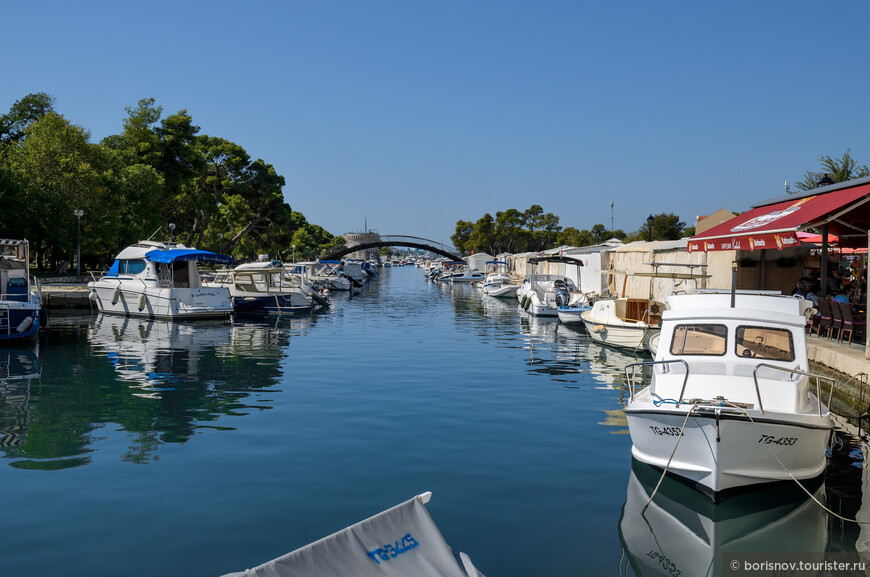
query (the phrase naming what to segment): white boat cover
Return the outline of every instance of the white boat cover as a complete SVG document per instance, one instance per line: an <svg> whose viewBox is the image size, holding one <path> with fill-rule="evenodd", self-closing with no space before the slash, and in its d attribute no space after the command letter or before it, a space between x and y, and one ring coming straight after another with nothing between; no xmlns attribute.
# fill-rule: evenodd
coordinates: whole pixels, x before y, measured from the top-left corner
<svg viewBox="0 0 870 577"><path fill-rule="evenodd" d="M259 566L242 572L229 574L223 577L398 577L482 577L465 554L455 555L444 539L424 505L431 494L425 493L320 540Z"/></svg>

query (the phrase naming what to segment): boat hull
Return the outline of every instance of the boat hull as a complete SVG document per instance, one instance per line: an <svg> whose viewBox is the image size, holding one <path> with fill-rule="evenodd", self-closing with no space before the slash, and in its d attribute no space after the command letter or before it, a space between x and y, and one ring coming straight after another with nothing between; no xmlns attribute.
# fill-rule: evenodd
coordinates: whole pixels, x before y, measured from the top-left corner
<svg viewBox="0 0 870 577"><path fill-rule="evenodd" d="M290 295L267 295L269 296L249 297L233 297L232 301L234 309L237 313L271 313L269 314L304 313L311 312L313 308L312 304L301 304Z"/></svg>
<svg viewBox="0 0 870 577"><path fill-rule="evenodd" d="M557 313L560 320L563 324L583 325L582 313L592 308L588 306L584 307L578 307L562 306L557 308Z"/></svg>
<svg viewBox="0 0 870 577"><path fill-rule="evenodd" d="M103 284L99 283L90 283L91 295L90 297L100 312L134 317L172 319L217 318L229 316L233 311L228 289L224 288L205 287L194 289L175 289L148 287L134 290L107 283Z"/></svg>
<svg viewBox="0 0 870 577"><path fill-rule="evenodd" d="M667 469L667 474L705 493L716 503L731 495L759 488L771 483L791 482L790 472L797 480L811 480L823 474L826 466L826 451L832 429L832 423L828 415L808 414L786 414L749 410L752 420L738 411L727 412L720 408L717 419L717 407L696 408L686 422L686 415L693 405L666 405L666 409L646 403L639 407L631 401L625 410L632 441L632 455L637 460L662 470ZM678 439L680 444L670 458Z"/></svg>
<svg viewBox="0 0 870 577"><path fill-rule="evenodd" d="M519 285L499 285L483 286L483 292L489 296L500 298L506 298L511 299L516 298L517 292Z"/></svg>
<svg viewBox="0 0 870 577"><path fill-rule="evenodd" d="M39 305L34 303L0 301L0 344L7 344L25 341L37 338L41 323L41 317Z"/></svg>
<svg viewBox="0 0 870 577"><path fill-rule="evenodd" d="M659 329L640 324L629 325L631 324L620 325L598 322L588 317L588 313L582 313L581 317L589 335L595 342L632 351L638 351L647 350L647 343L652 335L658 333Z"/></svg>

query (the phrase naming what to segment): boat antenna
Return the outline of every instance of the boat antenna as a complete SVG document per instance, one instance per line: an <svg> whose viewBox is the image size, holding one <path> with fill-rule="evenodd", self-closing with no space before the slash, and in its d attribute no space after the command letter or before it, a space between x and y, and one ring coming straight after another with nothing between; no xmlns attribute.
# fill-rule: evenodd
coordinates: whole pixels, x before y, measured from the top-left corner
<svg viewBox="0 0 870 577"><path fill-rule="evenodd" d="M162 226L160 226L156 231L146 239L150 241L162 228Z"/></svg>
<svg viewBox="0 0 870 577"><path fill-rule="evenodd" d="M736 298L737 269L738 264L736 260L732 262L732 276L731 299L731 308L735 308Z"/></svg>

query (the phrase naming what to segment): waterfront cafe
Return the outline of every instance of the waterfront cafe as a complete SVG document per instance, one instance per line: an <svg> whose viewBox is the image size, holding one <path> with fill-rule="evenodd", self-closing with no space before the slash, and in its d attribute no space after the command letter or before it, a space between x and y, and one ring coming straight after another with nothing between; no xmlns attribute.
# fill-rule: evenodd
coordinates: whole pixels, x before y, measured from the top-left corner
<svg viewBox="0 0 870 577"><path fill-rule="evenodd" d="M820 187L755 204L750 210L690 238L687 247L688 252L702 251L711 255L722 252L731 252L738 266L738 288L753 289L775 289L790 294L800 280L805 280L813 286L820 298L831 298L840 293L848 294L859 322L865 320L868 308L867 281L867 252L870 242L870 177ZM870 337L865 329L865 356L870 359Z"/></svg>

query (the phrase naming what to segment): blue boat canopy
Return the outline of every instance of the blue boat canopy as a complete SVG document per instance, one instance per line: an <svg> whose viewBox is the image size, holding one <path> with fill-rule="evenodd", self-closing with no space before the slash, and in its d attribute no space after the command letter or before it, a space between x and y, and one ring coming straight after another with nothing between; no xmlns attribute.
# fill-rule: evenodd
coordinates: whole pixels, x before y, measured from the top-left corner
<svg viewBox="0 0 870 577"><path fill-rule="evenodd" d="M208 262L214 262L220 264L231 264L234 260L231 256L195 249L171 249L169 250L153 250L148 252L145 256L147 260L157 263L169 264L176 261L189 261L194 260Z"/></svg>

